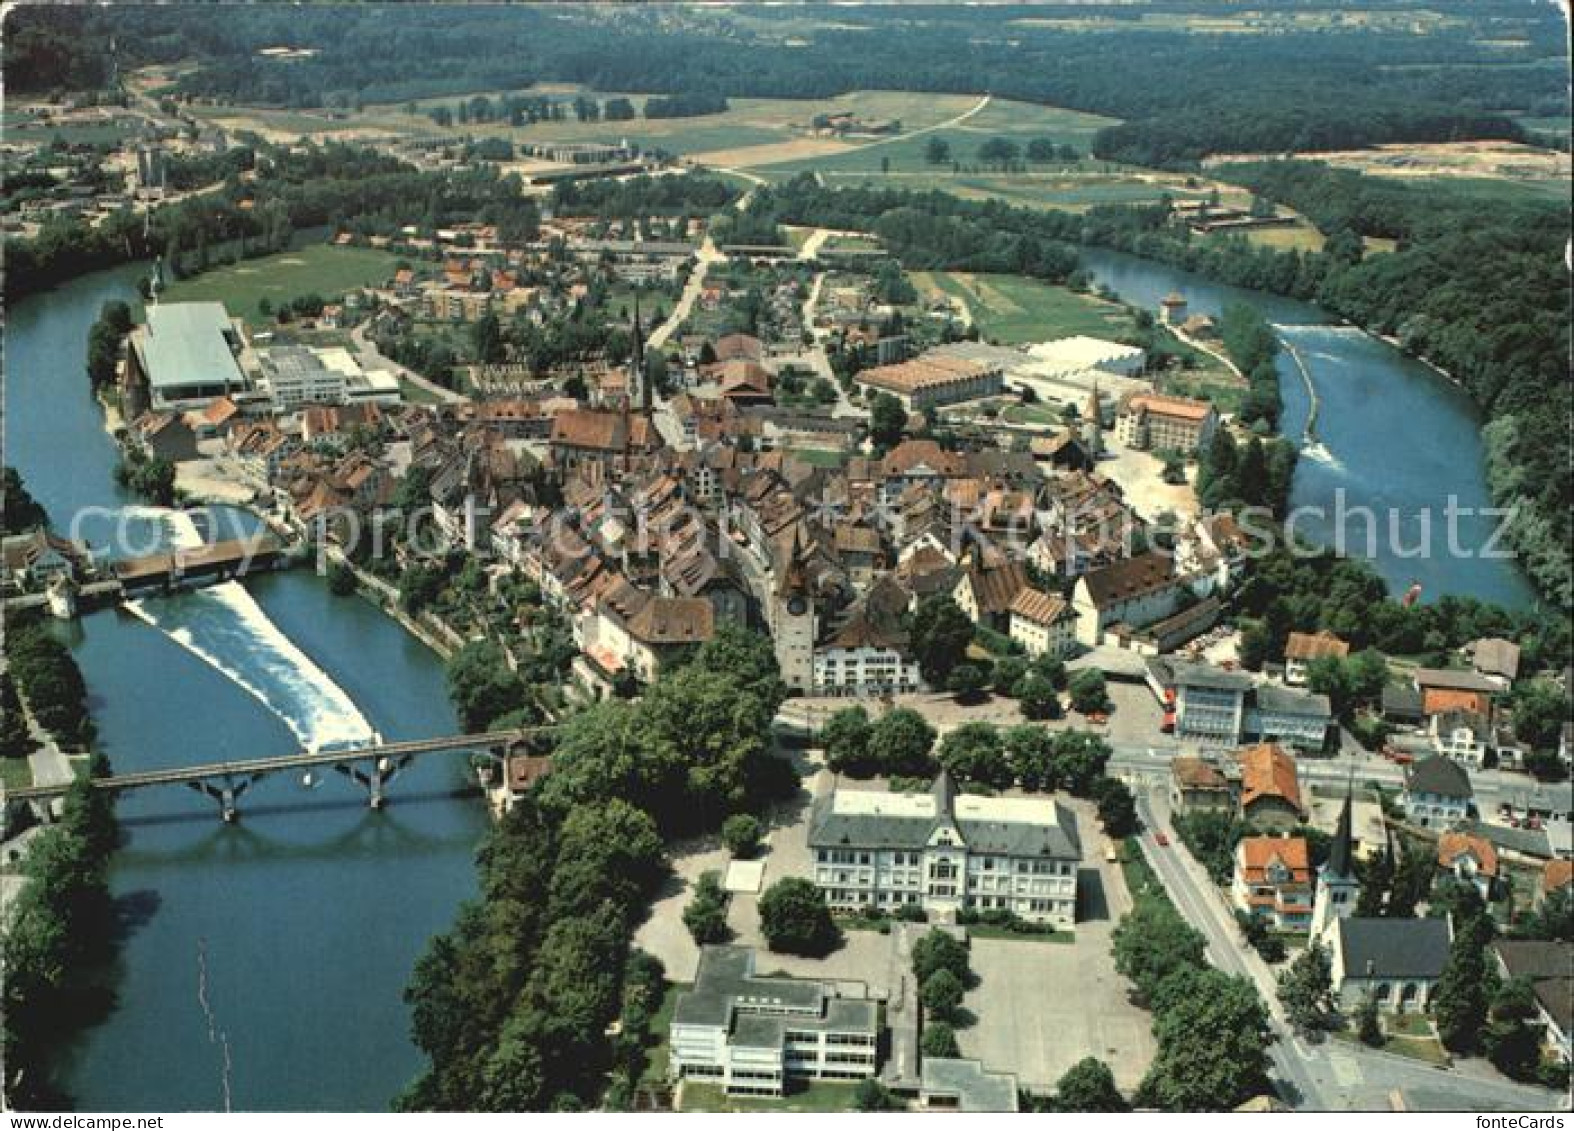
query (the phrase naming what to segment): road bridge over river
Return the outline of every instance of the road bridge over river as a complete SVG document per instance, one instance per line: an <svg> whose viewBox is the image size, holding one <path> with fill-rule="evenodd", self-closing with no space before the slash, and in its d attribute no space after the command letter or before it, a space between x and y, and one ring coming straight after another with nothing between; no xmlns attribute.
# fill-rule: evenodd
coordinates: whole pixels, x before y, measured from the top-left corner
<svg viewBox="0 0 1574 1131"><path fill-rule="evenodd" d="M237 819L239 797L256 782L278 773L327 767L353 780L367 791L369 806L380 809L386 801L386 786L416 757L461 752L478 753L500 762L510 745L553 730L551 725L475 734L454 735L397 742L384 742L330 751L303 750L276 756L125 773L89 780L91 788L112 793L170 785L184 785L214 799L225 822ZM65 794L70 783L12 789L3 794L3 801L47 804Z"/></svg>

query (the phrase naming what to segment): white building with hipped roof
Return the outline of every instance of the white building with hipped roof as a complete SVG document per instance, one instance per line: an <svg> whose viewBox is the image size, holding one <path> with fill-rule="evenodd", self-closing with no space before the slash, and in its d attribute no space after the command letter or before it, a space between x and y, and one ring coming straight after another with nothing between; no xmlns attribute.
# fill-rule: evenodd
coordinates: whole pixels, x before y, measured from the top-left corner
<svg viewBox="0 0 1574 1131"><path fill-rule="evenodd" d="M926 794L839 789L817 799L811 812L808 841L814 860L813 879L833 908L851 911L916 906L945 919L963 911L1009 911L1026 920L1068 929L1076 922L1077 868L1082 856L1075 816L1055 799L1046 797L989 797L958 793L950 775L943 770Z"/></svg>

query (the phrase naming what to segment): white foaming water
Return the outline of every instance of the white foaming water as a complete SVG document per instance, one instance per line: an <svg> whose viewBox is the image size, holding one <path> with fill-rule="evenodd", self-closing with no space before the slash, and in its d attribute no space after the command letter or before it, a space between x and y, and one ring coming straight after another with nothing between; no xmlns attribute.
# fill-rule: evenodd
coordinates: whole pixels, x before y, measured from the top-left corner
<svg viewBox="0 0 1574 1131"><path fill-rule="evenodd" d="M1352 338L1371 338L1367 332L1357 327L1319 324L1289 324L1271 323L1272 328L1279 333L1292 335L1298 338L1315 339L1321 337L1330 337L1348 340Z"/></svg>
<svg viewBox="0 0 1574 1131"><path fill-rule="evenodd" d="M306 750L361 745L375 740L373 728L345 691L279 630L240 582L230 581L175 597L136 600L127 605L131 612L219 671L250 693L285 723Z"/></svg>
<svg viewBox="0 0 1574 1131"><path fill-rule="evenodd" d="M1346 469L1344 463L1321 442L1315 440L1302 446L1299 453L1302 458L1329 468L1337 472L1342 472Z"/></svg>
<svg viewBox="0 0 1574 1131"><path fill-rule="evenodd" d="M161 528L167 536L165 540L169 548L186 549L198 547L204 544L204 539L191 515L183 510L145 505L128 505L120 509L125 518L151 523Z"/></svg>

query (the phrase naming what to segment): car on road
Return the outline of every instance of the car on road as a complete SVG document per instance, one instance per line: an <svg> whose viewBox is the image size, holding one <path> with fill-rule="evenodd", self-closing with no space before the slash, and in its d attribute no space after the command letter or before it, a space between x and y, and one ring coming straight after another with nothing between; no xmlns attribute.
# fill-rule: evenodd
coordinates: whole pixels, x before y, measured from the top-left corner
<svg viewBox="0 0 1574 1131"><path fill-rule="evenodd" d="M1160 831L1155 833L1155 841L1159 847L1169 847L1169 840L1167 836L1164 832Z"/></svg>

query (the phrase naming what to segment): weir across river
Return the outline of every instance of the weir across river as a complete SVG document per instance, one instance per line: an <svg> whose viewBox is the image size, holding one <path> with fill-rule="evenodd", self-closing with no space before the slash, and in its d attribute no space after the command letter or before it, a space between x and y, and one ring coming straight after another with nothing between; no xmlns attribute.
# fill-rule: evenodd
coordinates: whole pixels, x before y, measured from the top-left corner
<svg viewBox="0 0 1574 1131"><path fill-rule="evenodd" d="M511 730L367 745L328 752L299 751L287 755L118 774L109 777L89 779L90 788L114 793L167 785L185 785L212 798L219 806L221 816L227 823L237 819L239 797L255 782L276 773L322 767L337 771L366 789L370 807L380 809L386 800L385 787L415 758L431 754L467 751L483 754L500 762L509 745L555 729L551 725ZM4 793L4 801L47 803L63 795L70 788L68 784L13 789Z"/></svg>

